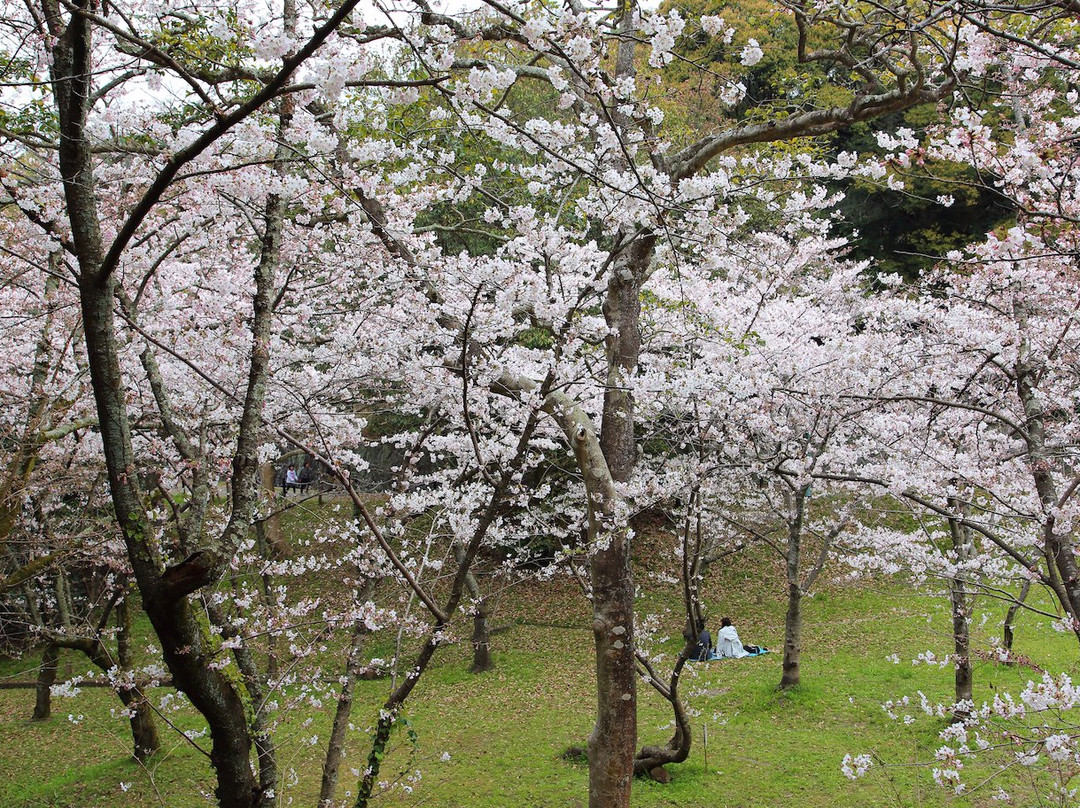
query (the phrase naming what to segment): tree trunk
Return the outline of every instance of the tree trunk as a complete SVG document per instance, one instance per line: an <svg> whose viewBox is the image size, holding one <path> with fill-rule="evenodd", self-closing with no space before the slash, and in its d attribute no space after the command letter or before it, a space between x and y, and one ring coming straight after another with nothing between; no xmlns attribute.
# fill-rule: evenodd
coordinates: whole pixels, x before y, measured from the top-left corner
<svg viewBox="0 0 1080 808"><path fill-rule="evenodd" d="M1021 590L1017 597L1008 610L1003 625L1003 643L1006 650L1011 652L1013 647L1014 639L1014 624L1019 611L1023 606L1030 591L1031 583L1030 579L1025 579L1022 585Z"/></svg>
<svg viewBox="0 0 1080 808"><path fill-rule="evenodd" d="M473 633L472 637L473 659L470 671L475 674L488 671L494 668L490 651L490 635L488 619L489 613L487 599L481 598L473 604Z"/></svg>
<svg viewBox="0 0 1080 808"><path fill-rule="evenodd" d="M59 652L59 647L55 644L49 643L44 648L36 682L36 700L32 717L32 721L43 721L49 719L51 715L51 688L54 684L57 677Z"/></svg>
<svg viewBox="0 0 1080 808"><path fill-rule="evenodd" d="M438 646L437 636L444 626L439 625L421 650L410 671L410 675L404 677L402 682L383 705L373 738L366 769L359 785L355 804L355 808L367 808L377 782L382 762L388 746L391 732L410 693L431 660Z"/></svg>
<svg viewBox="0 0 1080 808"><path fill-rule="evenodd" d="M973 699L973 684L970 651L970 617L973 595L968 585L968 574L966 565L975 553L970 530L957 518L950 518L949 522L953 553L956 570L949 578L949 588L952 617L954 648L954 698L953 721L963 721L968 717ZM949 507L961 517L965 516L963 503L954 498L949 501Z"/></svg>
<svg viewBox="0 0 1080 808"><path fill-rule="evenodd" d="M160 555L146 523L146 510L138 489L126 398L128 386L120 365L114 322L116 281L105 260L92 165L91 142L85 131L95 72L92 58L91 21L77 13L62 21L54 8L45 8L50 29L57 36L50 69L60 132L59 160L68 217L79 268L78 281L88 363L114 508L145 608L162 645L164 659L178 687L208 720L213 746L210 759L219 776L216 792L220 808L251 808L258 788L249 763L250 741L243 702L229 678L203 663L213 657L185 595L207 582L211 567L202 568L200 559L192 558L163 575Z"/></svg>
<svg viewBox="0 0 1080 808"><path fill-rule="evenodd" d="M475 576L470 570L465 577L465 583L473 602L472 612L473 618L473 632L472 636L473 658L470 671L475 674L485 672L492 669L493 665L490 652L489 609L487 601L482 594ZM454 541L452 548L457 562L460 566L465 560L465 549L459 541Z"/></svg>
<svg viewBox="0 0 1080 808"><path fill-rule="evenodd" d="M272 716L268 713L266 690L259 674L251 648L244 644L234 650L234 657L241 672L248 695L252 705L251 731L258 763L259 789L256 798L256 805L260 808L272 808L277 804L278 782L278 775L276 749L272 728Z"/></svg>
<svg viewBox="0 0 1080 808"><path fill-rule="evenodd" d="M133 758L145 762L160 746L151 712L140 687L133 682L116 686L116 692L128 714L133 736ZM104 673L126 679L126 669L111 653L99 635L88 637L73 636L51 632L47 635L54 645L79 651ZM130 646L125 647L126 640L120 639L120 644L124 654L130 661ZM123 619L118 610L118 622L123 623ZM121 638L125 632L122 627L120 632Z"/></svg>
<svg viewBox="0 0 1080 808"><path fill-rule="evenodd" d="M695 645L702 632L707 628L701 596L701 584L710 562L706 557L704 545L700 507L700 486L696 482L691 489L681 538L682 550L681 579L686 620L683 636L689 646Z"/></svg>
<svg viewBox="0 0 1080 808"><path fill-rule="evenodd" d="M629 482L637 462L633 398L629 388L630 377L636 372L640 351L640 291L653 254L655 236L637 236L616 258L610 272L603 310L609 330L606 340L607 372L599 443L606 469L577 450L589 497L590 539L596 547L590 566L597 681L597 720L588 742L590 770L589 808L629 808L637 740L636 717L636 676L634 630L634 600L629 533L624 517L617 515L620 500L612 483Z"/></svg>
<svg viewBox="0 0 1080 808"><path fill-rule="evenodd" d="M143 763L159 750L160 743L152 711L141 689L133 685L121 688L120 696L128 711L133 739L133 757ZM132 617L127 596L123 596L117 603L116 609L117 637L117 656L120 669L126 673L131 671L134 663L131 645Z"/></svg>
<svg viewBox="0 0 1080 808"><path fill-rule="evenodd" d="M1021 337L1015 369L1015 385L1019 399L1023 405L1027 429L1026 452L1029 467L1043 510L1043 552L1047 562L1050 583L1064 610L1069 616L1074 633L1080 641L1080 570L1070 536L1057 530L1056 515L1059 508L1057 488L1052 471L1055 463L1046 444L1046 414L1043 400L1038 389L1038 381L1041 365L1030 363L1031 351L1027 335L1029 328L1027 306L1021 300L1014 304L1014 314L1020 327Z"/></svg>
<svg viewBox="0 0 1080 808"><path fill-rule="evenodd" d="M161 643L164 660L172 674L176 686L207 719L212 740L211 761L218 778L216 793L221 808L252 808L259 789L248 758L252 747L244 702L232 680L215 668L204 664L215 655L186 595L208 582L212 567L201 552L161 573L158 553L145 522L145 511L129 469L135 468L126 406L124 378L120 369L113 319L114 284L110 278L100 282L92 276L80 280L83 318L87 351L113 500L146 612Z"/></svg>
<svg viewBox="0 0 1080 808"><path fill-rule="evenodd" d="M954 647L954 700L957 705L970 705L973 700L973 680L970 653L969 621L966 606L966 593L961 582L958 587L953 580L950 589L957 588L952 598ZM963 721L969 714L969 709L965 706L956 706L953 711L954 721Z"/></svg>
<svg viewBox="0 0 1080 808"><path fill-rule="evenodd" d="M274 558L286 559L291 557L291 548L283 541L281 529L281 519L275 505L275 471L272 463L263 463L260 467L260 478L265 508L269 511L268 515L256 523L256 528L261 539L272 553Z"/></svg>
<svg viewBox="0 0 1080 808"><path fill-rule="evenodd" d="M800 667L802 614L801 610L802 590L797 581L788 585L788 603L785 619L785 630L784 651L782 669L781 689L790 689L800 684Z"/></svg>
<svg viewBox="0 0 1080 808"><path fill-rule="evenodd" d="M643 656L638 657L643 669L643 673L654 688L671 706L675 728L673 736L665 746L647 746L642 748L635 758L634 765L635 774L642 775L647 774L658 780L655 770L669 764L684 762L689 756L692 744L692 735L688 714L681 700L678 689L681 673L686 663L692 657L696 640L687 642L679 656L666 686L662 682L657 673Z"/></svg>
<svg viewBox="0 0 1080 808"><path fill-rule="evenodd" d="M781 681L779 687L784 690L796 687L800 682L801 634L802 622L801 602L804 593L800 581L801 561L801 543L806 501L809 485L803 485L788 493L793 511L789 511L788 522L788 536L785 560L788 589L788 602L785 620L785 634Z"/></svg>
<svg viewBox="0 0 1080 808"><path fill-rule="evenodd" d="M417 583L412 584L415 592L424 601L435 620L431 633L401 684L396 687L383 705L365 771L357 790L356 808L366 808L372 795L392 729L406 700L433 657L450 616L455 614L461 601L471 566L488 531L496 519L508 486L522 468L538 421L539 413L533 412L529 416L520 436L514 457L502 469L498 481L492 490L485 509L476 524L472 536L458 559L458 566L444 607L439 609ZM366 523L372 532L377 532L377 528L364 507L360 497L347 479L339 477L344 484L353 502L355 515ZM540 389L541 398L547 399L548 390L546 382ZM393 552L383 543L384 551ZM400 561L394 564L401 571Z"/></svg>
<svg viewBox="0 0 1080 808"><path fill-rule="evenodd" d="M199 663L214 658L216 652L207 645L201 633L199 623L185 599L171 604L160 602L147 610L162 645L166 663L172 673L176 687L186 695L207 720L212 742L210 758L217 777L215 792L220 808L253 808L259 804L259 785L250 758L254 742L250 733L244 701L233 681L217 670Z"/></svg>
<svg viewBox="0 0 1080 808"><path fill-rule="evenodd" d="M346 667L332 725L323 766L318 808L332 808L339 770L353 705L355 685L361 671L363 660L362 654L363 642L367 632L362 622L358 622L354 625L347 658Z"/></svg>

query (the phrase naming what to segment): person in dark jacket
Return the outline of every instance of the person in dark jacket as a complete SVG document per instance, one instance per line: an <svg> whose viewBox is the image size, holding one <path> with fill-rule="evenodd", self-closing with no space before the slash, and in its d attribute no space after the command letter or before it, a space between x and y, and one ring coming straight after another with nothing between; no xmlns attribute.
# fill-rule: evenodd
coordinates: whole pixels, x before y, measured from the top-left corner
<svg viewBox="0 0 1080 808"><path fill-rule="evenodd" d="M299 491L304 494L314 481L314 474L310 460L305 460L298 477L299 487Z"/></svg>
<svg viewBox="0 0 1080 808"><path fill-rule="evenodd" d="M700 661L707 661L712 655L712 639L711 634L707 628L703 628L699 636L695 646L693 659Z"/></svg>

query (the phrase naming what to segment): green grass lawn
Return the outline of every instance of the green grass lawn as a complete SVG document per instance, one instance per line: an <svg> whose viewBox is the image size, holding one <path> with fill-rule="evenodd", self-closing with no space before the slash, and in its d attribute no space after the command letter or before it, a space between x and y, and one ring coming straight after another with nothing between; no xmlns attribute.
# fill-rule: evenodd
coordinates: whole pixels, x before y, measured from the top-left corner
<svg viewBox="0 0 1080 808"><path fill-rule="evenodd" d="M943 720L923 717L917 705L920 691L933 702L950 700L953 669L911 663L924 650L942 656L950 651L949 612L943 599L913 592L894 580L832 582L806 601L802 685L792 692L779 693L781 655L691 665L681 685L694 717L694 747L687 763L671 767L672 783L635 782L634 806L798 806L808 808L879 805L913 806L990 805L999 780L1008 790L1024 788L1020 774L985 769L972 782L991 777L992 784L970 796L949 795L933 783L929 768ZM569 746L584 744L594 719L593 666L588 612L572 583L559 580L513 586L496 597L494 623L505 628L494 637L495 670L477 677L468 673L468 643L444 648L411 697L406 714L415 742L398 732L381 774L389 782L374 804L390 806L514 806L571 808L587 804L587 767L561 756ZM160 724L165 749L146 768L131 761L129 732L118 701L108 690L87 688L74 698L55 698L53 719L31 724L32 690L0 690L0 808L39 806L166 806L180 808L212 804L213 781L204 755L178 733ZM783 605L776 573L764 559L748 554L709 580L711 624L728 612L736 618L744 640L779 649L783 637ZM322 752L334 705L325 701L290 711L276 733L284 776L282 805L315 806ZM342 769L338 798L348 803L366 759L368 731L391 684L385 679L360 683L348 758ZM1028 614L1017 626L1017 650L1049 670L1076 670L1076 639L1053 631L1044 619ZM662 621L674 638L657 644L671 656L679 649L678 591L653 582L639 558L643 610L668 611ZM1039 671L982 661L974 670L978 699L1018 689ZM639 743L665 742L671 732L664 702L644 683L640 686ZM1005 606L986 600L976 614L976 648L988 649L990 637L999 633ZM839 766L847 754L870 753L889 764L854 782L844 777ZM881 703L910 695L913 725L888 719ZM31 679L34 659L0 663L0 676L11 681ZM199 717L186 708L167 715L179 729L199 730ZM68 674L84 673L90 665L72 654L61 659ZM336 675L337 661L327 652L326 675Z"/></svg>

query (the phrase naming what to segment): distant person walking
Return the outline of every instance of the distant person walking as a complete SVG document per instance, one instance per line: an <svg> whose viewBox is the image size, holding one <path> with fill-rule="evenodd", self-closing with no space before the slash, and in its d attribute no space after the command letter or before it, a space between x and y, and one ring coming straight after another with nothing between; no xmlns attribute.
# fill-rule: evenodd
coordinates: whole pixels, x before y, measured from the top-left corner
<svg viewBox="0 0 1080 808"><path fill-rule="evenodd" d="M283 490L283 495L287 495L290 488L294 490L299 490L299 484L300 482L296 471L294 465L289 465L285 473L282 486Z"/></svg>
<svg viewBox="0 0 1080 808"><path fill-rule="evenodd" d="M305 460L298 477L299 489L300 493L306 493L314 480L314 472L310 460Z"/></svg>

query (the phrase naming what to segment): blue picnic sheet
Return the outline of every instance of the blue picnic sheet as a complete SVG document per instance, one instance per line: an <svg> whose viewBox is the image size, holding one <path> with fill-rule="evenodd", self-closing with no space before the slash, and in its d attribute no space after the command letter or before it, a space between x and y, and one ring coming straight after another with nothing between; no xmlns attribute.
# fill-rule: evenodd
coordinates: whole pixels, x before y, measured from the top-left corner
<svg viewBox="0 0 1080 808"><path fill-rule="evenodd" d="M714 661L728 659L736 659L733 657L724 657L719 655L714 651L710 651L706 661ZM760 656L770 652L768 648L760 648L757 652L749 653L745 656L738 659ZM702 661L702 660L695 658L690 661Z"/></svg>

